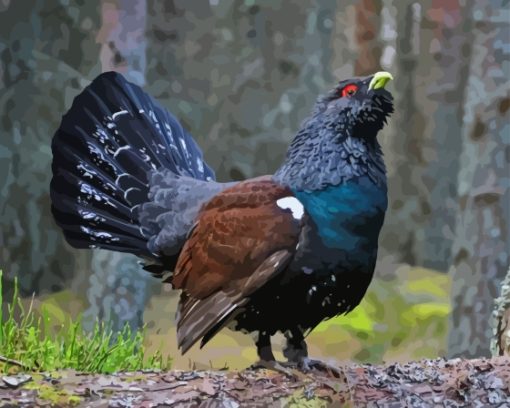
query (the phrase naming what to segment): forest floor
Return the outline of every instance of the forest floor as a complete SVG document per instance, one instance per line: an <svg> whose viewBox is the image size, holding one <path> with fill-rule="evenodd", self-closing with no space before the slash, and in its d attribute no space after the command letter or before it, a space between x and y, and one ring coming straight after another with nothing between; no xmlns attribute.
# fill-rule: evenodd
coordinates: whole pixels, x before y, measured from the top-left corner
<svg viewBox="0 0 510 408"><path fill-rule="evenodd" d="M510 358L499 357L491 359L455 360L434 359L403 364L367 365L350 364L339 368L342 374L336 376L331 372L314 371L292 377L267 370L219 371L171 371L167 372L149 371L106 375L96 374L85 374L70 370L47 373L4 375L0 382L0 407L37 407L41 406L64 407L206 407L344 407L403 407L510 407Z"/></svg>

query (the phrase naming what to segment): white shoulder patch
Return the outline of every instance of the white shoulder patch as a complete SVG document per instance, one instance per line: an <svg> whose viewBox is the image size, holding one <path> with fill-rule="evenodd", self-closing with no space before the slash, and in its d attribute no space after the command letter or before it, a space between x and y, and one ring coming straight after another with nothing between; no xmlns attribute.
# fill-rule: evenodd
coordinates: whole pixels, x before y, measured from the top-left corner
<svg viewBox="0 0 510 408"><path fill-rule="evenodd" d="M276 202L278 207L282 209L290 209L292 213L293 218L299 220L303 217L304 213L304 208L301 202L297 198L292 196L288 196L277 200Z"/></svg>

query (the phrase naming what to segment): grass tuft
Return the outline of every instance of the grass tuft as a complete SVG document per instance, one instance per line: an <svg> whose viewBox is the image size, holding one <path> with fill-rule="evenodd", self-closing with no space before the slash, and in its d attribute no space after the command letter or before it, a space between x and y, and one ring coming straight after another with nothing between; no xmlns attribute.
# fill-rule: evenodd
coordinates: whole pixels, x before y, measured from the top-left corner
<svg viewBox="0 0 510 408"><path fill-rule="evenodd" d="M32 371L51 371L61 369L74 369L78 371L96 373L109 373L121 371L132 371L144 369L170 369L172 359L163 357L160 351L147 356L143 342L146 328L132 332L127 324L121 332L115 333L103 323L96 322L91 332L85 332L80 317L66 325L62 325L56 332L48 330L45 325L50 319L47 311L43 308L41 316L37 316L33 309L33 297L26 311L19 295L17 278L14 283L14 291L12 301L3 308L2 285L2 271L0 269L0 355L7 361L0 361L0 371L11 372L16 370L17 365L9 362L8 359L20 362L23 368Z"/></svg>

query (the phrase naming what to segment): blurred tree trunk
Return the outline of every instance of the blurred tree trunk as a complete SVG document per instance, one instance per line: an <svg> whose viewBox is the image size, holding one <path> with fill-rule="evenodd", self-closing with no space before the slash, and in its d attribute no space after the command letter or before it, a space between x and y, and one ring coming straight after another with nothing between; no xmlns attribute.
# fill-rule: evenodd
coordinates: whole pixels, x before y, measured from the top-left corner
<svg viewBox="0 0 510 408"><path fill-rule="evenodd" d="M146 41L145 34L147 5L145 0L102 0L100 10L102 22L101 28L97 36L97 41L101 46L99 58L102 72L115 71L122 73L128 80L140 86L145 85L146 55Z"/></svg>
<svg viewBox="0 0 510 408"><path fill-rule="evenodd" d="M93 32L97 27L95 6L90 3L77 5L77 1L50 0L43 2L33 2L29 5L19 1L4 1L0 6L0 243L0 266L8 283L17 275L23 295L64 289L75 274L86 276L90 258L82 252L74 250L65 244L62 233L55 225L50 212L49 185L51 174L51 138L60 121L62 113L70 106L72 99L86 83L82 74L94 70L97 53Z"/></svg>
<svg viewBox="0 0 510 408"><path fill-rule="evenodd" d="M387 137L380 140L387 158L389 206L385 226L382 232L381 241L383 252L394 257L396 262L419 263L416 244L419 239L422 220L420 213L423 202L427 200L427 192L421 181L423 125L425 121L421 111L417 106L417 84L420 82L416 71L419 64L421 42L420 27L422 21L421 6L411 0L385 2L385 16L392 12L394 21L386 21L383 32L387 32L382 60L384 68L392 70L396 80L389 86L395 89L395 112L386 131ZM395 59L393 68L389 67L394 54Z"/></svg>
<svg viewBox="0 0 510 408"><path fill-rule="evenodd" d="M382 53L382 48L379 35L380 33L382 4L382 0L362 0L355 3L355 17L354 32L356 44L357 56L354 71L356 76L365 76L380 71L380 61Z"/></svg>
<svg viewBox="0 0 510 408"><path fill-rule="evenodd" d="M385 14L396 9L396 61L394 69L396 78L395 114L389 124L389 138L382 140L387 156L390 203L387 222L382 234L381 243L385 251L396 257L396 261L420 265L446 271L451 263L451 249L455 226L456 188L461 146L462 115L463 111L462 101L467 80L470 52L469 20L465 17L471 5L461 6L459 0L444 1L431 0L423 2L407 1L398 3L387 0ZM387 57L393 55L391 41L385 48L382 58L383 66L388 67ZM391 31L391 27L386 26L382 32Z"/></svg>
<svg viewBox="0 0 510 408"><path fill-rule="evenodd" d="M90 278L90 286L87 293L90 306L84 315L84 323L87 328L91 329L96 318L106 323L115 331L120 331L127 323L134 331L143 325L143 312L150 295L155 289L156 281L140 267L135 256L102 250L94 250L92 257L92 274ZM145 26L147 6L145 0L101 0L101 14L102 24L96 39L101 46L100 55L101 71L120 71L128 80L141 86L145 83L146 52Z"/></svg>
<svg viewBox="0 0 510 408"><path fill-rule="evenodd" d="M356 31L355 17L356 11L354 0L347 0L342 2L342 6L335 9L334 20L331 42L332 56L330 62L330 72L332 72L332 83L337 82L343 79L354 76L354 70L353 61L355 61L357 56L357 46L355 33Z"/></svg>
<svg viewBox="0 0 510 408"><path fill-rule="evenodd" d="M423 38L424 46L420 77L425 82L419 93L422 97L418 102L422 109L424 117L432 119L416 124L423 129L423 145L421 149L421 157L417 158L425 167L422 179L428 195L422 206L422 216L424 220L422 230L422 237L417 246L417 252L420 256L418 263L427 267L446 271L451 264L451 255L457 207L457 180L459 169L459 153L462 149L462 127L463 103L469 71L469 63L472 50L471 20L469 14L474 1L447 0L432 0L430 6L424 12L424 23Z"/></svg>
<svg viewBox="0 0 510 408"><path fill-rule="evenodd" d="M492 332L490 324L494 298L500 295L500 286L510 263L509 258L510 188L510 128L509 121L510 99L510 75L508 64L510 45L510 35L505 1L476 1L471 10L473 45L464 109L464 126L462 134L462 150L458 180L459 211L456 227L454 248L452 300L453 306L450 323L449 352L450 356L484 356L490 354L489 349Z"/></svg>

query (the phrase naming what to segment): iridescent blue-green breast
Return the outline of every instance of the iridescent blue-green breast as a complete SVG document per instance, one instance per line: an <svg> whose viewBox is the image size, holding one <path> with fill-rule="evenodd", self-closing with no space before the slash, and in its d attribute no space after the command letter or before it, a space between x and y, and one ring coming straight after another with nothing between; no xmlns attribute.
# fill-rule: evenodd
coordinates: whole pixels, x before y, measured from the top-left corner
<svg viewBox="0 0 510 408"><path fill-rule="evenodd" d="M329 186L321 190L309 191L294 191L295 196L300 200L316 227L318 235L325 247L351 252L358 252L371 245L377 245L378 235L384 220L384 216L387 206L387 193L385 185L377 185L366 178L360 178L356 180L351 180L341 185Z"/></svg>

